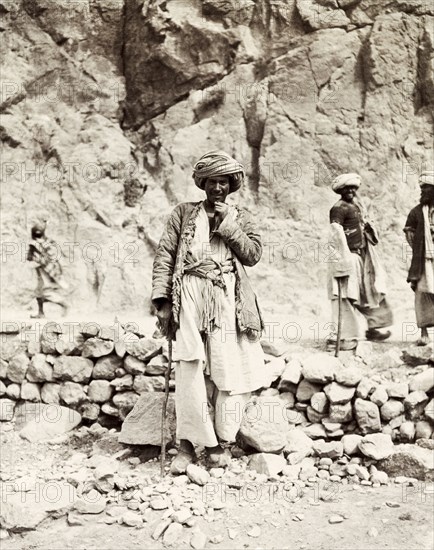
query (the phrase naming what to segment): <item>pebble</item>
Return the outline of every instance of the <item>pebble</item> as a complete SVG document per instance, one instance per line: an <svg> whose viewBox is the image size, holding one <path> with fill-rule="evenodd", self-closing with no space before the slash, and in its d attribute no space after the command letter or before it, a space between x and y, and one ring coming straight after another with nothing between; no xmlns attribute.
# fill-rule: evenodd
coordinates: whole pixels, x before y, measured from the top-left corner
<svg viewBox="0 0 434 550"><path fill-rule="evenodd" d="M247 535L253 538L258 538L261 534L261 529L258 525L254 525L248 532L247 530Z"/></svg>
<svg viewBox="0 0 434 550"><path fill-rule="evenodd" d="M152 534L152 538L155 540L158 540L172 522L170 519L166 519L158 523Z"/></svg>
<svg viewBox="0 0 434 550"><path fill-rule="evenodd" d="M215 535L209 539L209 542L212 544L220 544L224 539L223 535Z"/></svg>
<svg viewBox="0 0 434 550"><path fill-rule="evenodd" d="M207 541L207 537L205 533L204 533L200 530L199 530L194 533L193 534L190 540L190 546L193 548L197 550L203 550L205 547Z"/></svg>
<svg viewBox="0 0 434 550"><path fill-rule="evenodd" d="M333 515L329 517L328 521L330 524L334 524L341 523L343 522L345 518L341 515Z"/></svg>
<svg viewBox="0 0 434 550"><path fill-rule="evenodd" d="M397 502L390 501L386 501L386 505L391 508L399 508L400 506L401 505Z"/></svg>
<svg viewBox="0 0 434 550"><path fill-rule="evenodd" d="M236 529L228 528L228 537L232 540L233 540L237 537L238 533L238 531Z"/></svg>
<svg viewBox="0 0 434 550"><path fill-rule="evenodd" d="M177 523L171 523L168 527L164 532L163 537L163 541L164 545L171 546L178 542L183 530L182 524Z"/></svg>
<svg viewBox="0 0 434 550"><path fill-rule="evenodd" d="M150 500L150 507L155 510L163 510L168 508L169 504L166 498L160 497L155 497Z"/></svg>
<svg viewBox="0 0 434 550"><path fill-rule="evenodd" d="M378 537L379 532L378 531L375 527L372 527L372 528L368 530L368 536L375 538Z"/></svg>
<svg viewBox="0 0 434 550"><path fill-rule="evenodd" d="M142 525L143 524L143 520L141 515L131 511L127 511L122 517L122 523L130 527L138 527Z"/></svg>

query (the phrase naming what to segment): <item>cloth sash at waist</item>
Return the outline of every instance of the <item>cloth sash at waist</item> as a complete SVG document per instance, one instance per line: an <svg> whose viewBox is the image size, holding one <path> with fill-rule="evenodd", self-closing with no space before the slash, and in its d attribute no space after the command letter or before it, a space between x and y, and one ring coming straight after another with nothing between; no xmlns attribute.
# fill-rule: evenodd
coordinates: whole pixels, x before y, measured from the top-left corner
<svg viewBox="0 0 434 550"><path fill-rule="evenodd" d="M203 310L201 322L199 329L202 332L209 333L217 328L221 328L221 305L222 294L227 292L226 283L224 279L224 274L234 272L233 260L229 259L221 262L211 258L193 261L187 257L187 262L184 269L184 275L190 275L201 278L205 280L205 290L203 296Z"/></svg>

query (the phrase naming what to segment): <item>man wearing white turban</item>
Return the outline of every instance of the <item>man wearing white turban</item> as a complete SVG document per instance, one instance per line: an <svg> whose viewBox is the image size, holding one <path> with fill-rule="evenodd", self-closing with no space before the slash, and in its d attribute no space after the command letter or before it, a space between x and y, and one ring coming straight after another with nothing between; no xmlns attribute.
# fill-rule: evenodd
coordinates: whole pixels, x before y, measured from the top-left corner
<svg viewBox="0 0 434 550"><path fill-rule="evenodd" d="M332 184L332 190L341 195L341 199L330 209L330 240L334 253L329 266L329 297L332 301L333 319L337 323L339 309L338 290L340 284L342 297L341 304L342 320L341 349L352 349L356 347L358 339L362 336L361 328L364 316L368 328L365 335L368 340L379 341L387 339L390 335L390 331L383 332L378 329L390 326L393 321L392 311L385 297L386 291L385 273L374 247L378 242L378 237L371 224L367 222L364 208L355 194L361 183L361 177L353 172L336 177Z"/></svg>
<svg viewBox="0 0 434 550"><path fill-rule="evenodd" d="M429 344L428 328L434 326L434 171L425 171L420 174L419 181L421 190L420 203L410 211L404 230L406 238L412 249L412 259L407 280L415 293L415 308L417 324L421 331L421 337L418 342L419 346Z"/></svg>
<svg viewBox="0 0 434 550"><path fill-rule="evenodd" d="M210 151L195 164L193 175L196 185L206 193L206 200L195 203L181 203L173 210L160 241L154 261L152 301L156 307L161 330L167 336L176 338L176 354L179 364L176 368L176 389L175 396L177 437L180 441L180 451L172 462L171 469L172 474L182 474L195 457L195 445L207 448L209 462L215 466L227 466L229 455L222 449L221 442L234 442L241 422L244 408L252 392L265 385L267 376L264 366L264 357L259 338L264 327L255 295L250 285L244 266L253 266L260 260L262 252L261 240L255 223L246 210L226 204L227 195L239 189L244 179L244 167L223 151Z"/></svg>

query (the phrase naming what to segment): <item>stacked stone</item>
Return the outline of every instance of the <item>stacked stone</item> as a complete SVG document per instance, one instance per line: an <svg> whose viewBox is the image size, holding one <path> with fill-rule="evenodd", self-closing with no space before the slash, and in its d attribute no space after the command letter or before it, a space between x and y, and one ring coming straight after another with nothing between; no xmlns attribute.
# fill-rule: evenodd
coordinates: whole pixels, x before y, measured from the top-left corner
<svg viewBox="0 0 434 550"><path fill-rule="evenodd" d="M381 433L390 435L394 442L412 442L416 440L433 438L434 420L434 369L427 365L418 367L421 371L402 382L390 382L382 380L380 376L365 377L355 361L351 361L349 366L345 366L340 360L326 353L298 353L297 357L268 355L268 367L271 373L270 388L262 391L261 396L277 396L287 409L286 417L290 425L301 426L304 432L313 439L335 440L340 439L346 434L360 434ZM273 351L270 346L264 346L268 352ZM386 355L386 361L391 359L390 354ZM274 350L275 355L279 354L279 350Z"/></svg>
<svg viewBox="0 0 434 550"><path fill-rule="evenodd" d="M146 392L164 391L164 376L168 363L168 357L165 340L145 337L117 323L112 326L101 326L95 323L84 323L79 326L62 325L51 323L46 325L37 339L26 341L20 336L8 337L2 344L0 371L0 420L12 420L15 405L17 401L42 402L48 404L60 404L76 410L88 421L95 421L104 414L124 420L142 394ZM174 369L169 388L174 391Z"/></svg>

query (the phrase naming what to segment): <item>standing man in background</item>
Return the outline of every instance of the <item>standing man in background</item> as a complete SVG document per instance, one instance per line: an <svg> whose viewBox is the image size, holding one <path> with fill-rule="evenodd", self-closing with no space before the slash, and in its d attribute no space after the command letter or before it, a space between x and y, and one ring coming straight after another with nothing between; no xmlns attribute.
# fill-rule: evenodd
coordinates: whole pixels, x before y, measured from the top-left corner
<svg viewBox="0 0 434 550"><path fill-rule="evenodd" d="M30 241L27 258L28 261L34 262L38 281L36 292L36 297L38 306L38 310L37 314L30 316L34 318L41 318L45 317L44 308L44 303L49 302L60 305L63 309L63 314L66 315L68 308L64 294L68 287L64 279L61 265L58 258L59 254L59 248L55 241L46 237L45 233L46 227L46 222L34 224L31 230L31 234L32 240Z"/></svg>
<svg viewBox="0 0 434 550"><path fill-rule="evenodd" d="M404 230L407 241L412 249L412 258L407 280L415 294L415 309L417 324L421 331L421 337L418 341L418 345L427 345L429 341L428 328L434 326L434 171L425 171L420 174L419 182L421 190L420 203L411 210L408 216Z"/></svg>
<svg viewBox="0 0 434 550"><path fill-rule="evenodd" d="M375 246L378 242L376 231L367 220L365 210L356 193L361 183L360 175L353 173L339 175L333 182L331 189L342 197L330 210L331 236L330 241L334 251L329 267L329 297L332 301L333 320L337 324L339 308L342 307L342 322L341 349L354 349L361 334L361 322L365 317L367 324L366 339L374 341L383 341L391 335L390 331L379 330L393 324L393 315L385 296L386 292L385 272L379 261ZM341 286L342 298L340 305L338 298L338 282Z"/></svg>

